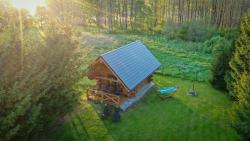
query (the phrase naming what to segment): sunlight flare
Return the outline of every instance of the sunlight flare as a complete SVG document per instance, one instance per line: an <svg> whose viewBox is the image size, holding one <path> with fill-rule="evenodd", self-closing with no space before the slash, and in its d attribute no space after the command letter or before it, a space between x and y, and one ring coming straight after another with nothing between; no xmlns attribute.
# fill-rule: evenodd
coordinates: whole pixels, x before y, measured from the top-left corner
<svg viewBox="0 0 250 141"><path fill-rule="evenodd" d="M44 6L45 4L45 0L11 0L12 4L16 7L21 9L21 8L26 9L32 14L30 15L35 15L36 7L39 6Z"/></svg>

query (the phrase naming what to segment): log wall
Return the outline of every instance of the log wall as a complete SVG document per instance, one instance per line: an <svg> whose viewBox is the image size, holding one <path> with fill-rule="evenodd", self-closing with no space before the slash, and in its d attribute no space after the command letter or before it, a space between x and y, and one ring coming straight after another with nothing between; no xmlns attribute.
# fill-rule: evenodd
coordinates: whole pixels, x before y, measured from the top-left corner
<svg viewBox="0 0 250 141"><path fill-rule="evenodd" d="M104 78L117 80L116 76L113 73L106 65L104 61L100 58L94 62L89 69L88 76L91 79L96 79L97 83L96 84L96 89L99 90L101 89L101 85L105 85L109 87L113 84L111 83L117 83L117 85L121 88L122 92L122 96L129 97L133 97L142 87L151 82L151 76L148 77L139 84L133 91L129 91L122 83L123 82L111 82L110 80L100 79L96 78L98 77L102 77Z"/></svg>

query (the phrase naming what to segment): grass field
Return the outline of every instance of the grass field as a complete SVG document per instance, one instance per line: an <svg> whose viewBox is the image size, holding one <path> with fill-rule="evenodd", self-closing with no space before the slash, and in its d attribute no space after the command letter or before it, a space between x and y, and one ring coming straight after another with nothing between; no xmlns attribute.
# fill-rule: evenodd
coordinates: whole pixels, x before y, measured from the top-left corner
<svg viewBox="0 0 250 141"><path fill-rule="evenodd" d="M83 100L79 108L66 117L66 122L54 130L46 140L50 140L67 141L71 140L80 141L88 140L99 141L141 141L139 140L148 141L169 141L173 140L180 141L198 141L202 140L207 141L234 141L238 139L238 135L230 125L233 118L231 112L231 103L224 94L214 89L209 85L205 83L196 83L195 86L199 95L196 97L192 97L185 95L191 86L191 82L187 80L182 80L177 78L155 75L154 80L157 87L161 87L178 85L179 89L174 98L166 100L160 100L157 96L156 88L152 89L141 101L122 114L122 121L119 123L112 123L111 120L102 121L99 117L99 110Z"/></svg>
<svg viewBox="0 0 250 141"><path fill-rule="evenodd" d="M161 36L127 35L128 34L112 35L100 35L86 34L83 38L83 43L88 45L92 50L88 57L90 61L94 59L103 53L135 40L142 40L157 58L161 62L162 66L154 76L154 81L156 84L156 88L152 89L140 102L132 107L127 111L122 113L122 121L119 123L112 123L111 120L102 121L99 116L101 111L100 105L96 104L91 104L86 101L84 94L80 105L73 112L66 116L63 123L59 126L51 131L48 135L44 137L46 141L83 141L87 140L94 141L173 141L234 141L239 138L237 134L230 124L234 121L234 117L231 111L231 103L228 99L225 94L212 88L207 82L210 76L210 70L212 59L211 54L206 54L201 52L202 43L196 43L180 41L170 41ZM178 86L179 89L174 98L162 101L157 96L157 88L167 87L169 86ZM198 93L198 97L192 97L185 95L192 86L192 80L195 79L195 72L200 82L195 82L195 87ZM94 84L85 78L81 82L83 87ZM85 91L83 88L81 91Z"/></svg>

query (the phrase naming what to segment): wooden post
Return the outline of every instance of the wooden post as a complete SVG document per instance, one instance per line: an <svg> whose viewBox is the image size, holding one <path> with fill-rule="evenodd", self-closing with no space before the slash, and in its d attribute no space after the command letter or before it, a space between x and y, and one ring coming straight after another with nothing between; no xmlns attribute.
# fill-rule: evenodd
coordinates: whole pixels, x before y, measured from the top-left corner
<svg viewBox="0 0 250 141"><path fill-rule="evenodd" d="M101 103L103 103L104 98L104 94L102 92L101 94Z"/></svg>
<svg viewBox="0 0 250 141"><path fill-rule="evenodd" d="M121 104L120 97L118 97L118 106Z"/></svg>
<svg viewBox="0 0 250 141"><path fill-rule="evenodd" d="M87 89L87 93L86 94L87 100L89 100L89 89Z"/></svg>

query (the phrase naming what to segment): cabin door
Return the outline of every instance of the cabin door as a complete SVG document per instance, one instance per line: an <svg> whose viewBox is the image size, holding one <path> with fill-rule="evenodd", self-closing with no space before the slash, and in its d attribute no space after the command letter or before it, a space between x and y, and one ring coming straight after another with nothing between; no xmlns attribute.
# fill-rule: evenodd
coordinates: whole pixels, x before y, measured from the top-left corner
<svg viewBox="0 0 250 141"><path fill-rule="evenodd" d="M113 83L114 94L119 95L121 95L121 87L120 83L114 82Z"/></svg>

